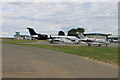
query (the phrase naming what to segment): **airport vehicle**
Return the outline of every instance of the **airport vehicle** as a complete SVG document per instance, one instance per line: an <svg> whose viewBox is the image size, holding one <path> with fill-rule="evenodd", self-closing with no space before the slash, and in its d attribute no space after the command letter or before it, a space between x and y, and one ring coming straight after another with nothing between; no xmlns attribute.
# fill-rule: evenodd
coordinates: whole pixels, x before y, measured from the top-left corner
<svg viewBox="0 0 120 80"><path fill-rule="evenodd" d="M39 34L34 31L34 29L30 28L26 28L29 30L30 34L31 35L33 39L44 40L48 40L50 43L61 42L75 44L79 44L80 42L84 42L88 44L88 46L94 45L98 45L100 47L102 45L106 45L106 47L109 43L109 42L103 39L98 39L85 37L82 33L77 33L79 32L75 33L78 34L78 37L74 36L55 36L44 34Z"/></svg>

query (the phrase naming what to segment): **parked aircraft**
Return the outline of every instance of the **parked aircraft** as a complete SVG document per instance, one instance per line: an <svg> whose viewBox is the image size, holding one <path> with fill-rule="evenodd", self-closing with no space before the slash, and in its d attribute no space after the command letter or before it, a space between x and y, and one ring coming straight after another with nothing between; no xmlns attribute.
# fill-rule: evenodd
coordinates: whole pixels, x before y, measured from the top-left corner
<svg viewBox="0 0 120 80"><path fill-rule="evenodd" d="M32 37L32 38L40 40L47 40L51 43L57 42L61 42L75 44L79 44L80 42L84 42L88 44L88 46L94 45L98 45L100 47L102 45L106 45L106 47L109 43L109 42L103 39L102 39L88 38L84 36L84 35L80 33L75 33L78 34L78 37L74 36L55 36L44 34L39 34L34 31L34 29L30 28L26 28L29 30L30 34Z"/></svg>
<svg viewBox="0 0 120 80"><path fill-rule="evenodd" d="M39 34L34 31L34 29L30 28L26 28L28 29L30 34L32 38L33 39L44 40L48 39L48 35L44 34Z"/></svg>
<svg viewBox="0 0 120 80"><path fill-rule="evenodd" d="M85 42L89 45L88 46L94 45L98 45L100 47L102 45L106 45L106 47L109 43L107 40L103 39L98 39L85 37L83 34L79 33L78 34L78 35L81 41Z"/></svg>
<svg viewBox="0 0 120 80"><path fill-rule="evenodd" d="M49 43L50 41L50 43L59 42L69 43L74 44L79 44L80 40L80 39L74 36L52 36L50 35Z"/></svg>

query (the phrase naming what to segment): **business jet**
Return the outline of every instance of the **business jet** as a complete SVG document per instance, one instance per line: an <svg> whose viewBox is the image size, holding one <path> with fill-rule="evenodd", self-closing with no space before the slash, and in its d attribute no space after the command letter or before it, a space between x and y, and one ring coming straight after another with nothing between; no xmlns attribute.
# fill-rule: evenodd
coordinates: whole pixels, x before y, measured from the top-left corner
<svg viewBox="0 0 120 80"><path fill-rule="evenodd" d="M106 45L107 46L110 42L104 39L100 39L92 38L85 37L82 33L77 33L79 38L80 38L81 41L87 43L88 45L89 46L94 45L98 45L100 47L102 45Z"/></svg>
<svg viewBox="0 0 120 80"><path fill-rule="evenodd" d="M48 40L50 43L61 42L75 44L79 44L80 40L80 39L74 36L55 36L44 34L39 34L34 31L34 29L30 28L26 28L28 29L30 34L32 38L33 39L44 40Z"/></svg>
<svg viewBox="0 0 120 80"><path fill-rule="evenodd" d="M34 29L30 28L26 28L28 29L30 34L32 38L33 39L44 40L48 39L48 35L44 34L39 34L34 31Z"/></svg>

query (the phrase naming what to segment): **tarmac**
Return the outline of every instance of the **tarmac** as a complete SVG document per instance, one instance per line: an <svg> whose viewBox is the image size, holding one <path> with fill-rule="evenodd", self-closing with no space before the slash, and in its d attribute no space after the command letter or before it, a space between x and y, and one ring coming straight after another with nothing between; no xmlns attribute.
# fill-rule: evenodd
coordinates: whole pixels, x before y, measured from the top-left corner
<svg viewBox="0 0 120 80"><path fill-rule="evenodd" d="M118 66L111 65L107 64L105 64L91 60L82 58L82 57L75 55L70 54L57 51L50 50L46 49L39 48L27 46L13 45L7 44L3 44L2 47L2 77L5 78L117 78L118 76Z"/></svg>

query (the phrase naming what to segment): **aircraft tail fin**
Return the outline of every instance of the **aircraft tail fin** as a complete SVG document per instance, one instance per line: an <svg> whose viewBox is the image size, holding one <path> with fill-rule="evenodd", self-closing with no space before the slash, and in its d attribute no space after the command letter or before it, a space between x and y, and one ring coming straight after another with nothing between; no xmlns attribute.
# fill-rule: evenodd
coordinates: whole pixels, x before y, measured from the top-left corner
<svg viewBox="0 0 120 80"><path fill-rule="evenodd" d="M32 35L36 35L38 34L34 31L35 30L31 28L27 28L29 31L31 36Z"/></svg>
<svg viewBox="0 0 120 80"><path fill-rule="evenodd" d="M79 39L86 37L81 33L77 33L79 38L81 38Z"/></svg>
<svg viewBox="0 0 120 80"><path fill-rule="evenodd" d="M50 34L50 39L54 39L53 38Z"/></svg>

